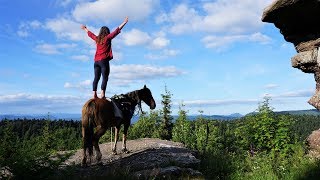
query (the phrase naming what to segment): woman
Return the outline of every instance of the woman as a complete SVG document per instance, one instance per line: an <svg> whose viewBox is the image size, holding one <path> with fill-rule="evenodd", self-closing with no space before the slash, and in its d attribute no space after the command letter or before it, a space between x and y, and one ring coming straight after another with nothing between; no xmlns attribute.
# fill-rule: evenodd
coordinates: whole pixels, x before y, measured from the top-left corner
<svg viewBox="0 0 320 180"><path fill-rule="evenodd" d="M110 34L110 32L109 28L105 26L101 27L100 31L98 36L97 36L89 30L87 28L85 25L81 25L81 29L85 30L90 38L94 40L96 43L96 51L94 59L94 71L93 92L93 98L98 98L97 95L97 86L101 76L101 73L103 78L101 86L101 98L105 98L105 94L108 78L110 71L110 66L109 61L113 59L113 57L111 45L111 40L119 34L121 29L125 26L128 21L128 17L126 17L124 21L112 32Z"/></svg>

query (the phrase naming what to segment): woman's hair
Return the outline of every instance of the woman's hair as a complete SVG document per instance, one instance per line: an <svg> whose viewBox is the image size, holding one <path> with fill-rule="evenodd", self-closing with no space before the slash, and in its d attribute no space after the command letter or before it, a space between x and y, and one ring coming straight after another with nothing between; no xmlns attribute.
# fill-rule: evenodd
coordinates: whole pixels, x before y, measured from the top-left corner
<svg viewBox="0 0 320 180"><path fill-rule="evenodd" d="M103 41L105 37L106 36L111 33L110 32L110 31L108 27L104 26L102 27L101 28L99 34L96 39L96 43L99 44L101 44Z"/></svg>

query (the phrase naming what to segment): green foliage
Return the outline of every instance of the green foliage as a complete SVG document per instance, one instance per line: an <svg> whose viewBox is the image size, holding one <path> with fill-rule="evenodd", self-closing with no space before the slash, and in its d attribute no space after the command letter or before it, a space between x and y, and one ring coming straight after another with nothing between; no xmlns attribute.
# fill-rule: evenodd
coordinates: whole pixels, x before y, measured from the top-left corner
<svg viewBox="0 0 320 180"><path fill-rule="evenodd" d="M172 140L177 142L181 142L187 146L188 147L192 147L194 146L195 138L196 138L192 132L193 130L191 126L191 122L187 120L187 112L183 109L184 105L182 104L180 107L179 114L178 118L177 118L172 131Z"/></svg>
<svg viewBox="0 0 320 180"><path fill-rule="evenodd" d="M195 128L194 132L196 139L196 148L198 151L203 153L205 150L207 146L208 141L209 131L208 122L201 117L199 117L195 122Z"/></svg>
<svg viewBox="0 0 320 180"><path fill-rule="evenodd" d="M128 135L129 139L145 138L150 137L148 138L155 137L155 138L159 137L158 126L157 122L160 121L159 111L151 111L150 114L142 114L137 122L130 128L129 129Z"/></svg>
<svg viewBox="0 0 320 180"><path fill-rule="evenodd" d="M16 152L17 154L18 141L16 133L13 132L13 127L7 120L6 125L2 133L1 132L1 137L3 137L3 138L0 143L0 165L4 166L8 163L13 163L15 159L14 159Z"/></svg>
<svg viewBox="0 0 320 180"><path fill-rule="evenodd" d="M285 156L289 155L291 151L291 147L295 142L292 134L290 131L290 127L292 126L293 120L290 116L286 115L277 115L273 112L271 107L269 105L269 98L265 98L263 102L259 106L258 113L245 117L243 122L239 123L239 127L235 133L239 140L239 144L245 151L245 149L249 150L250 145L251 146L251 150L263 152L264 151L272 153L275 156Z"/></svg>
<svg viewBox="0 0 320 180"><path fill-rule="evenodd" d="M48 178L65 158L71 154L59 155L55 155L55 151L63 149L67 150L79 148L79 142L75 147L74 145L81 139L75 134L79 134L72 128L63 128L59 129L58 127L53 128L54 121L46 120L18 120L14 121L2 121L0 124L0 135L3 139L0 144L0 166L9 168L15 179L39 179ZM33 132L32 131L34 127L38 127L38 129ZM29 122L31 124L26 125L23 121ZM62 147L62 144L69 145ZM52 158L53 154L56 158ZM57 142L60 142L59 147ZM64 132L63 135L59 133ZM58 136L58 134L62 135Z"/></svg>
<svg viewBox="0 0 320 180"><path fill-rule="evenodd" d="M160 130L161 128L160 135L159 133L161 139L165 139L168 140L172 139L172 136L173 118L171 114L171 99L172 95L169 90L168 92L167 86L165 86L165 93L160 95L163 97L161 102L163 106L161 113L162 119L162 121L160 125Z"/></svg>

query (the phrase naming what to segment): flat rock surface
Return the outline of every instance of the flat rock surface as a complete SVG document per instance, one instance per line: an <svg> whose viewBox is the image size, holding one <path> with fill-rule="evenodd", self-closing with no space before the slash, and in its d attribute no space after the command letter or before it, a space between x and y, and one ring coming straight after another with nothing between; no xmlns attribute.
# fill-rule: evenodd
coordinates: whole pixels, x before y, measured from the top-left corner
<svg viewBox="0 0 320 180"><path fill-rule="evenodd" d="M196 152L188 149L181 143L157 139L147 138L132 140L127 141L127 148L131 153L121 153L122 142L118 142L117 149L117 155L113 155L111 149L111 143L100 144L100 148L102 155L101 163L97 164L95 157L95 153L92 159L92 163L86 167L82 167L80 166L82 158L82 149L77 151L61 165L61 170L73 167L71 177L91 178L102 177L106 177L112 174L119 174L119 176L127 176L136 179L165 178L181 178L181 177L202 179L203 176L201 172L197 170L201 161L196 158Z"/></svg>

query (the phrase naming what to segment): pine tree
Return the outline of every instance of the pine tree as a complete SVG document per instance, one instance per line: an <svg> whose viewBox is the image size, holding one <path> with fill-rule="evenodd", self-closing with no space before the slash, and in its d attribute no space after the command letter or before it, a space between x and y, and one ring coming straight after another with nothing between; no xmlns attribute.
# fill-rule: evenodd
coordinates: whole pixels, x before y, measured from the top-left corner
<svg viewBox="0 0 320 180"><path fill-rule="evenodd" d="M171 99L172 95L169 90L168 92L167 86L165 86L165 93L160 95L163 97L161 102L163 106L161 114L162 114L162 123L160 129L161 127L161 132L160 136L162 140L163 139L170 140L172 137L172 132L173 122L172 124L173 118L171 114Z"/></svg>
<svg viewBox="0 0 320 180"><path fill-rule="evenodd" d="M189 125L187 125L187 112L182 108L186 105L182 104L181 104L179 108L179 114L178 118L177 118L172 131L172 140L177 142L181 142L185 144L187 143L187 138L190 136L186 133L188 133L188 129L185 128Z"/></svg>

